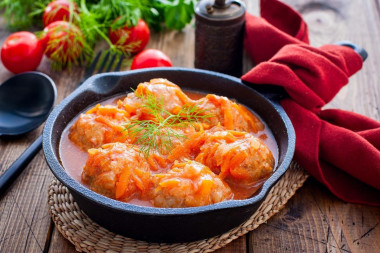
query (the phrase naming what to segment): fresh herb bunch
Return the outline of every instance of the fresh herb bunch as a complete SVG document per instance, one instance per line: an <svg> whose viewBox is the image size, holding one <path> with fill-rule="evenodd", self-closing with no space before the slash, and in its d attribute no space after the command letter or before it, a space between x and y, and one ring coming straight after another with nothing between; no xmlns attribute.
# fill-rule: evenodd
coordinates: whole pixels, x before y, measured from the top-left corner
<svg viewBox="0 0 380 253"><path fill-rule="evenodd" d="M189 23L190 23L194 13L194 6L197 0L86 0L73 0L79 6L81 14L85 9L86 15L80 15L79 26L84 27L91 25L93 29L96 27L104 32L110 27L116 18L121 17L113 26L114 29L122 26L126 23L132 26L136 24L139 18L144 19L150 27L156 30L160 30L164 27L171 29L181 30ZM41 27L42 24L41 19L42 14L46 6L51 0L0 0L0 9L5 9L4 13L5 19L9 27L13 30L27 29L36 26Z"/></svg>
<svg viewBox="0 0 380 253"><path fill-rule="evenodd" d="M69 22L74 24L79 27L84 36L84 40L80 42L80 47L85 49L79 60L66 62L64 58L54 60L53 66L58 69L80 62L89 62L93 55L93 50L96 43L100 40L105 40L113 53L129 53L124 51L119 47L113 45L108 36L108 32L110 28L115 29L122 27L126 24L129 26L135 26L139 19L143 19L151 28L158 31L164 28L180 30L184 28L187 24L191 22L194 12L194 5L197 0L68 0L76 3L79 8L78 13L71 10ZM18 30L42 27L42 15L47 5L52 0L0 0L0 9L4 9L4 16L10 30ZM57 49L56 55L74 55L79 48L62 49L59 47L52 47ZM62 41L54 41L57 46Z"/></svg>
<svg viewBox="0 0 380 253"><path fill-rule="evenodd" d="M149 156L150 153L155 151L164 152L170 152L173 146L173 141L176 139L187 139L186 135L176 130L190 126L196 129L196 123L207 121L207 119L214 116L206 111L206 110L199 108L198 104L185 104L176 115L164 109L163 103L163 99L159 99L150 93L143 95L134 93L136 96L142 100L142 108L145 108L146 112L152 116L152 119L143 120L133 119L125 125L125 131L128 131L128 135L135 140L135 144L140 145L140 150L145 156Z"/></svg>
<svg viewBox="0 0 380 253"><path fill-rule="evenodd" d="M42 15L44 8L51 0L0 0L0 9L4 9L4 16L8 26L10 30L21 30L30 28L34 26L42 27Z"/></svg>

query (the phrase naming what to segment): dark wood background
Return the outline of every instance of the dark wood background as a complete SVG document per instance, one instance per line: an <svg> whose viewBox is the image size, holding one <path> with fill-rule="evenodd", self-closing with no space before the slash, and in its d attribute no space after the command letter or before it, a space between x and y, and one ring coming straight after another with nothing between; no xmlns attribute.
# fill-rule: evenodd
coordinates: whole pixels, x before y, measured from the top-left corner
<svg viewBox="0 0 380 253"><path fill-rule="evenodd" d="M346 203L336 198L323 186L311 177L287 204L283 210L252 232L239 238L217 252L380 252L380 208ZM343 40L349 40L365 48L370 54L362 70L351 78L349 85L341 90L338 95L328 106L357 112L379 120L380 92L379 76L380 62L380 5L378 0L284 0L300 12L309 26L311 44L317 46ZM47 204L47 190L53 176L45 162L43 152L39 153L8 191L0 200L0 252L75 252L75 248L52 226ZM170 31L152 35L148 47L161 49L169 55L175 66L193 67L194 55L194 26L190 25L182 32ZM30 133L16 137L0 137L0 174L4 172L12 163L42 131L41 127ZM58 103L71 92L84 73L84 69L76 68L71 71L55 72L50 69L48 61L45 59L38 69L52 77L58 88ZM250 13L258 14L258 1L245 0ZM0 44L9 34L0 15ZM0 64L0 82L5 80L12 75ZM245 56L244 70L247 71L253 66Z"/></svg>

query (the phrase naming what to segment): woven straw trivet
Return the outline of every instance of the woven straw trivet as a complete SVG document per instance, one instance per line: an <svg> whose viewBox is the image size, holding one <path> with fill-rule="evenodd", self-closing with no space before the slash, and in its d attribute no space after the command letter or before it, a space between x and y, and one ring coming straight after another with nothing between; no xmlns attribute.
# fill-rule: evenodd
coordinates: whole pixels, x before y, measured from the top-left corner
<svg viewBox="0 0 380 253"><path fill-rule="evenodd" d="M131 239L111 232L92 221L78 206L66 187L56 180L52 181L49 187L49 198L48 202L52 218L59 232L74 245L77 251L82 252L105 252L109 253L122 252L212 252L226 245L233 240L255 229L283 208L288 200L294 195L297 189L301 187L309 175L296 163L292 162L289 169L271 190L262 204L256 212L246 222L222 235L211 238L193 242L185 243L168 244L162 243L153 243Z"/></svg>

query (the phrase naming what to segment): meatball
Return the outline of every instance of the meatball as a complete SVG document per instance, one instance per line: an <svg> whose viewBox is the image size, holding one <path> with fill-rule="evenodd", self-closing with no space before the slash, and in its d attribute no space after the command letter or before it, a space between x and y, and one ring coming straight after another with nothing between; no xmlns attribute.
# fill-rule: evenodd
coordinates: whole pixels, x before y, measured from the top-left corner
<svg viewBox="0 0 380 253"><path fill-rule="evenodd" d="M82 176L83 182L89 185L90 189L96 192L111 198L126 201L134 197L144 198L148 192L150 183L150 173L148 164L143 156L139 151L137 147L124 143L113 143L103 145L102 148L88 150L89 157L83 169Z"/></svg>
<svg viewBox="0 0 380 253"><path fill-rule="evenodd" d="M142 96L147 100L153 97L154 102L157 104L162 104L162 108L168 112L173 114L177 114L185 104L192 104L193 102L178 86L165 79L157 78L158 79L153 79L148 82L140 83L134 93L130 93L124 100L118 103L118 107L126 110L133 116L137 117L139 119L144 119L145 117L149 117L150 110L144 106L141 106L147 101L143 101ZM162 115L163 117L168 116L166 115Z"/></svg>
<svg viewBox="0 0 380 253"><path fill-rule="evenodd" d="M154 175L152 180L154 185L152 201L154 206L159 207L169 207L173 208L202 206L216 203L233 198L232 190L206 166L197 162L188 160L187 162L174 164L171 170L166 173Z"/></svg>
<svg viewBox="0 0 380 253"><path fill-rule="evenodd" d="M261 121L247 109L242 105L237 104L233 102L226 97L210 94L203 98L202 98L196 102L199 108L203 110L205 114L213 115L206 118L206 123L208 123L210 128L219 124L224 127L228 130L234 130L239 131L252 132L256 133L260 131L264 130L265 127Z"/></svg>
<svg viewBox="0 0 380 253"><path fill-rule="evenodd" d="M115 142L126 142L129 136L123 131L125 122L128 122L128 113L114 106L108 105L105 106L97 105L84 114L81 114L79 118L70 129L69 136L70 140L82 149L86 151L90 148L97 148L104 144Z"/></svg>
<svg viewBox="0 0 380 253"><path fill-rule="evenodd" d="M209 134L204 144L200 147L200 151L195 160L206 165L221 178L231 182L238 182L247 186L252 185L263 179L267 178L272 173L274 165L274 159L272 154L268 147L259 139L245 132L227 131L218 131Z"/></svg>
<svg viewBox="0 0 380 253"><path fill-rule="evenodd" d="M199 135L193 127L189 126L181 128L162 128L160 134L160 138L156 137L156 148L151 149L147 158L151 170L156 171L162 169L166 169L170 168L174 161L179 159L183 161L186 158L191 158L182 153L187 149L185 146L188 140L192 140L195 136Z"/></svg>

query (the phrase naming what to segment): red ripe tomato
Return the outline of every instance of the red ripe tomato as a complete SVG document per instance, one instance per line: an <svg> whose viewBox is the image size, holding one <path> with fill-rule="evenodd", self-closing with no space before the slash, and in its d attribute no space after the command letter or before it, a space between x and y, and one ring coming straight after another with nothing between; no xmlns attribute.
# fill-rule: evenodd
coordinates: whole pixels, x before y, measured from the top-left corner
<svg viewBox="0 0 380 253"><path fill-rule="evenodd" d="M56 21L44 28L42 38L45 48L45 55L52 60L60 63L64 65L70 64L76 61L81 54L83 50L84 44L84 37L81 31L77 26L66 21Z"/></svg>
<svg viewBox="0 0 380 253"><path fill-rule="evenodd" d="M150 36L150 32L149 28L145 22L141 18L137 24L137 25L133 27L128 27L126 24L124 27L114 30L110 29L109 33L109 37L112 43L122 50L127 53L137 53L143 50L147 44L149 40ZM118 20L116 18L115 22Z"/></svg>
<svg viewBox="0 0 380 253"><path fill-rule="evenodd" d="M56 21L68 21L70 17L70 4L72 4L72 9L75 13L79 13L77 5L73 1L65 0L57 0L50 2L46 7L43 14L43 22L44 26L46 26Z"/></svg>
<svg viewBox="0 0 380 253"><path fill-rule="evenodd" d="M157 67L171 67L172 65L170 58L165 54L161 51L156 49L146 49L135 56L132 62L131 66L131 70L144 68Z"/></svg>
<svg viewBox="0 0 380 253"><path fill-rule="evenodd" d="M32 71L36 69L40 63L43 55L43 48L42 44L36 36L32 33L25 31L13 33L9 36L4 43L1 48L1 59L5 67L10 71L16 74L28 71Z"/></svg>

